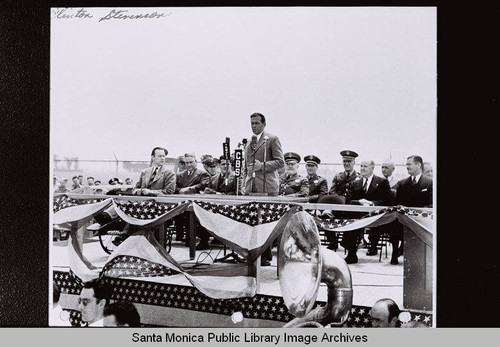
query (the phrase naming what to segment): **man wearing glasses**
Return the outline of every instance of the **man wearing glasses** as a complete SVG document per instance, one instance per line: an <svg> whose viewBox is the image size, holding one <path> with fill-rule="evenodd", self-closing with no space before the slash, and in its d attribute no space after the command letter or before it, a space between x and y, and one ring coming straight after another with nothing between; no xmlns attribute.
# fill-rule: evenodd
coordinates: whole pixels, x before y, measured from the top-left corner
<svg viewBox="0 0 500 347"><path fill-rule="evenodd" d="M89 327L100 327L104 326L103 322L104 318L104 307L108 304L110 297L108 288L96 278L85 283L81 291L78 301L78 307L81 313L82 319Z"/></svg>

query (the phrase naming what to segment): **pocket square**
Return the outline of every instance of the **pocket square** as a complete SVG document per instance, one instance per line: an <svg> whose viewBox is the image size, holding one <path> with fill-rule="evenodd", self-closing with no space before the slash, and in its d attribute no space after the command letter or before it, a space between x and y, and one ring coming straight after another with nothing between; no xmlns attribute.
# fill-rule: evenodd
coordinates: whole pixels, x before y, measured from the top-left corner
<svg viewBox="0 0 500 347"><path fill-rule="evenodd" d="M420 190L423 192L429 190L426 188L424 189Z"/></svg>

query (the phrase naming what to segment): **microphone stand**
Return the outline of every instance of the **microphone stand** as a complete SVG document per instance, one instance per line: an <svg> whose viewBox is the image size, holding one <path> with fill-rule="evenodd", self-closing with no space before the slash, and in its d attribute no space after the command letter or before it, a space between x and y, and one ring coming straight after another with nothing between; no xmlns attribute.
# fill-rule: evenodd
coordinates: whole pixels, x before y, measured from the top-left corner
<svg viewBox="0 0 500 347"><path fill-rule="evenodd" d="M268 195L266 193L266 170L267 152L267 141L268 137L266 136L264 136L264 150L263 175L263 191L264 195Z"/></svg>
<svg viewBox="0 0 500 347"><path fill-rule="evenodd" d="M241 257L231 249L231 253L225 255L221 258L217 258L213 261L215 262L221 262L240 263L244 263L247 261L243 258L239 258ZM228 177L228 164L229 158L226 158L226 164L225 185L227 191ZM239 183L239 175L237 179L236 195L238 195ZM226 245L224 245L224 253L226 249ZM240 145L241 144L238 144L238 149Z"/></svg>

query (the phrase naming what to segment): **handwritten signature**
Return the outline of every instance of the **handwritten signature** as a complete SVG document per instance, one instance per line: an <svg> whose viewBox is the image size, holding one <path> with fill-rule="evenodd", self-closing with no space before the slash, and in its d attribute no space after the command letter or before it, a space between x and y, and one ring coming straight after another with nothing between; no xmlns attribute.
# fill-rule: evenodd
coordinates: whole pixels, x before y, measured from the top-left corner
<svg viewBox="0 0 500 347"><path fill-rule="evenodd" d="M141 13L137 14L130 14L128 10L119 10L113 9L108 13L99 19L99 22L103 21L119 19L123 20L144 19L158 19L167 17L171 15L171 12L167 13L154 11L154 12ZM60 8L52 10L53 18L58 19L90 19L95 18L91 11L83 8L79 9Z"/></svg>

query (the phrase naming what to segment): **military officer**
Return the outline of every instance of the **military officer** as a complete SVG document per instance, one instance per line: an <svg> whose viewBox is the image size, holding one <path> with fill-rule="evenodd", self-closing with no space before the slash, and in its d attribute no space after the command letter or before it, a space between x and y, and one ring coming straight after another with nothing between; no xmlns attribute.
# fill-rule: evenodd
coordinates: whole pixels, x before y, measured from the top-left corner
<svg viewBox="0 0 500 347"><path fill-rule="evenodd" d="M346 200L350 200L350 193L353 183L360 174L354 170L355 160L358 155L357 153L351 150L344 150L339 153L342 156L344 171L335 175L332 181L332 185L328 194L320 197L317 203L324 204L345 204ZM349 218L348 214L341 212L336 212L335 214L330 210L325 210L320 217L325 218ZM329 243L328 249L336 250L338 246L338 241L334 233L325 233Z"/></svg>
<svg viewBox="0 0 500 347"><path fill-rule="evenodd" d="M317 156L313 155L309 155L304 157L304 161L306 162L306 170L308 175L307 177L309 184L309 202L317 202L320 197L328 194L328 184L325 178L317 175L318 166L321 161Z"/></svg>
<svg viewBox="0 0 500 347"><path fill-rule="evenodd" d="M330 194L335 193L342 196L348 201L350 197L349 195L352 187L352 183L360 174L354 170L355 158L359 156L356 152L349 150L345 150L340 152L341 157L342 155L343 166L345 171L339 173L334 177L332 181L332 185L330 189Z"/></svg>
<svg viewBox="0 0 500 347"><path fill-rule="evenodd" d="M298 169L301 158L297 153L292 152L288 152L284 154L285 164L285 172L280 178L279 196L280 195L299 197L307 197L309 194L309 183L307 178L298 175Z"/></svg>

